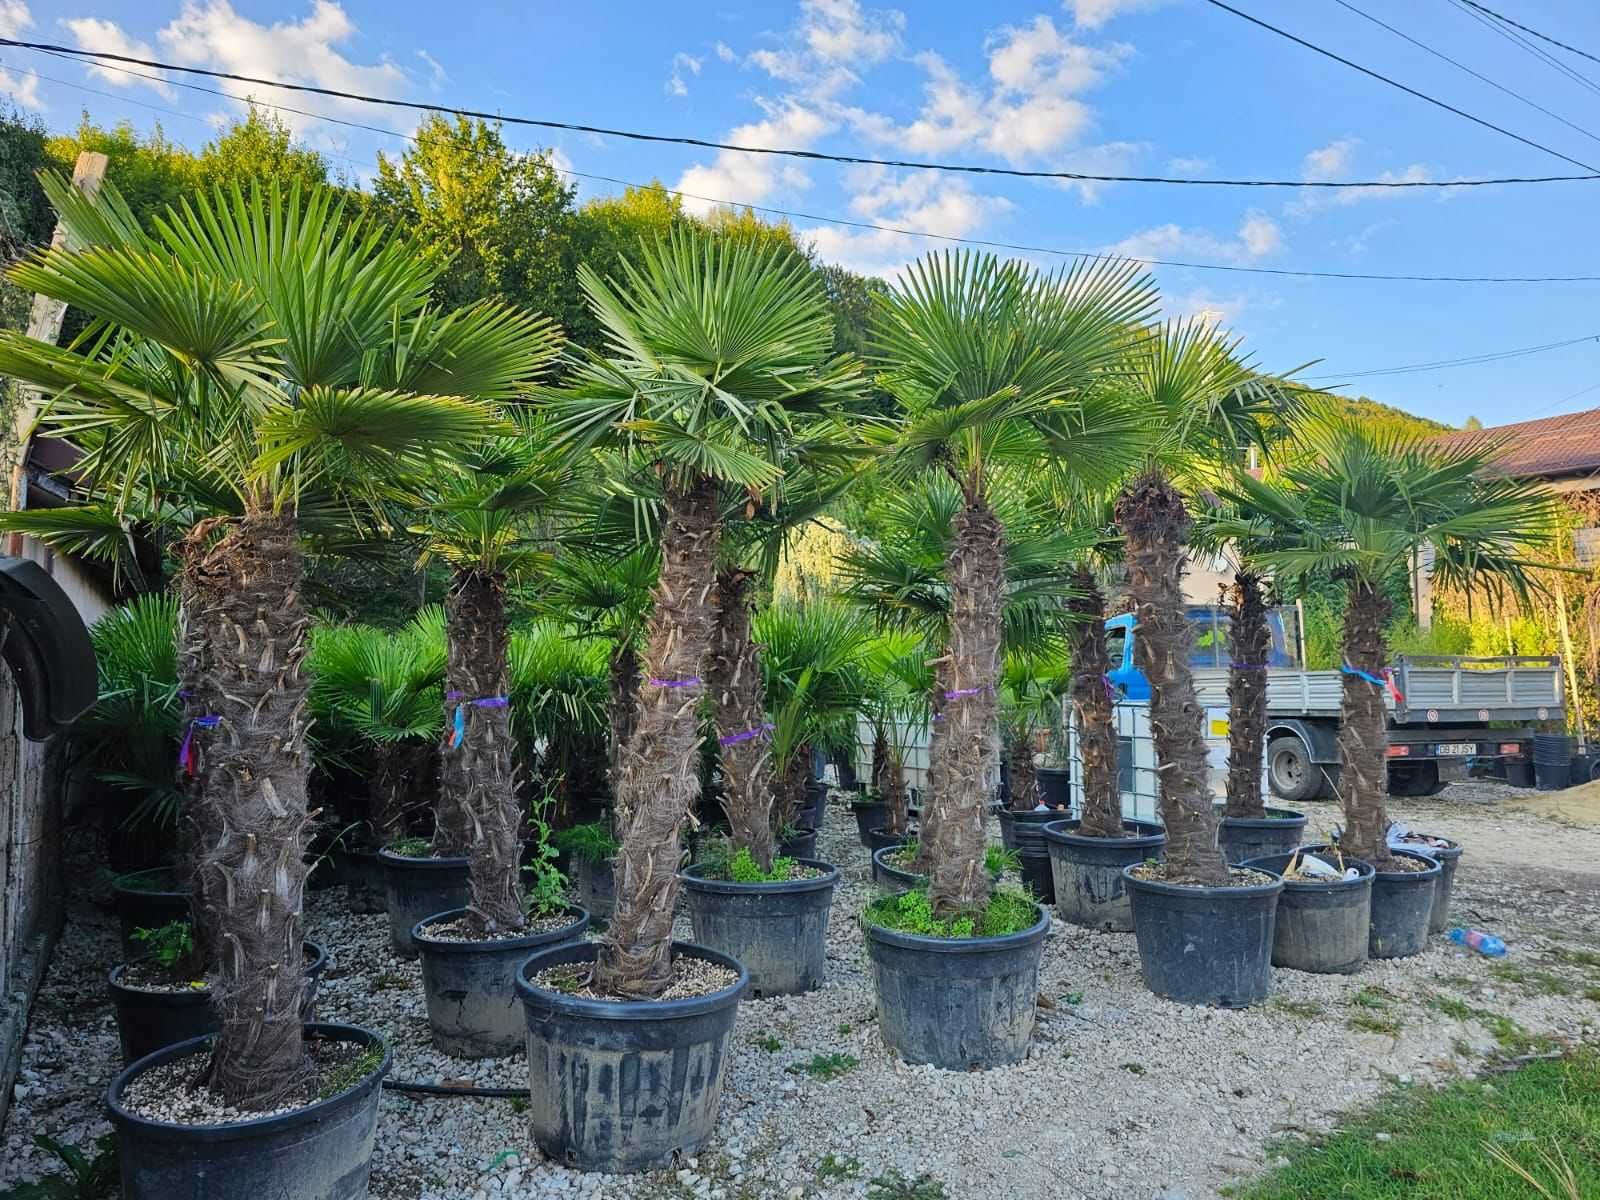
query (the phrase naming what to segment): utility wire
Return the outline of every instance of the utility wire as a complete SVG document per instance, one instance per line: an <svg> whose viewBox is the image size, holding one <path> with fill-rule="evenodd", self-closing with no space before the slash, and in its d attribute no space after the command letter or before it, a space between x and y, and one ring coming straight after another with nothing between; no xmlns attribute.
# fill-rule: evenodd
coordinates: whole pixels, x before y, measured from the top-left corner
<svg viewBox="0 0 1600 1200"><path fill-rule="evenodd" d="M1366 370L1307 376L1306 379L1335 379L1344 380L1425 372L1461 366L1476 365L1537 354L1592 341L1600 341L1600 333L1533 346L1448 359Z"/></svg>
<svg viewBox="0 0 1600 1200"><path fill-rule="evenodd" d="M1444 110L1571 164L1591 171L1597 168L1463 110L1346 58L1219 0L1206 0L1212 5L1339 63Z"/></svg>
<svg viewBox="0 0 1600 1200"><path fill-rule="evenodd" d="M1468 17L1478 22L1500 37L1533 56L1558 73L1594 93L1600 94L1600 84L1586 76L1516 31L1475 10L1459 0L1449 1Z"/></svg>
<svg viewBox="0 0 1600 1200"><path fill-rule="evenodd" d="M1541 40L1584 58L1600 63L1600 57L1560 41L1512 19L1473 0L1461 0L1465 4L1499 21L1512 26Z"/></svg>
<svg viewBox="0 0 1600 1200"><path fill-rule="evenodd" d="M1334 0L1342 7L1394 34L1407 42L1452 65L1503 93L1509 95L1541 113L1563 124L1593 141L1600 142L1600 136L1504 85L1360 8L1346 0Z"/></svg>
<svg viewBox="0 0 1600 1200"><path fill-rule="evenodd" d="M662 186L664 193L686 199L734 207L786 218L991 249L1091 260L1114 259L1137 262L1144 265L1243 274L1356 281L1494 284L1503 283L1600 283L1600 275L1510 276L1395 274L1302 270L1209 263L1101 253L949 235L702 195ZM257 99L178 80L166 81L131 69L107 64L105 68L151 81L171 82L185 89L415 143L415 138L399 131ZM551 170L575 178L632 188L648 186L616 177L584 172L551 164ZM19 66L15 68L39 79L114 99L124 98ZM148 109L192 120L205 120L174 109L133 101ZM342 155L334 155L361 168L370 165Z"/></svg>
<svg viewBox="0 0 1600 1200"><path fill-rule="evenodd" d="M508 124L591 134L628 140L815 161L1002 177L1093 182L1142 183L1187 186L1318 189L1422 189L1471 187L1517 183L1587 181L1600 178L1600 169L1572 159L1399 84L1395 86L1591 172L1581 176L1514 177L1431 181L1394 180L1340 181L1180 178L1159 176L1111 175L867 157L793 148L753 147L684 136L672 136L505 114L446 105L375 96L312 85L287 82L55 44L0 38L0 45L104 62L120 62L155 69L296 91L380 106L469 117ZM1267 28L1274 29L1243 13L1239 14ZM1228 9L1218 0L1208 1Z"/></svg>

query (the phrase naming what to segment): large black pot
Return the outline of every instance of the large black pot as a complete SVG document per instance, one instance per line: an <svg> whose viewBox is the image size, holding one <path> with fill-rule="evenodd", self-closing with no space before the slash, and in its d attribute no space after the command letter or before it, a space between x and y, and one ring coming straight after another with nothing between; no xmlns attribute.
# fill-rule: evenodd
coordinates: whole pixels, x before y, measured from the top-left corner
<svg viewBox="0 0 1600 1200"><path fill-rule="evenodd" d="M1268 883L1249 886L1187 886L1137 878L1132 865L1124 869L1124 882L1130 896L1143 980L1151 993L1183 1003L1237 1009L1264 1001L1272 988L1271 958L1274 941L1276 908L1284 885L1276 876Z"/></svg>
<svg viewBox="0 0 1600 1200"><path fill-rule="evenodd" d="M859 841L864 846L870 846L869 836L871 830L881 827L886 824L888 817L888 805L883 799L859 799L851 801L851 808L857 823Z"/></svg>
<svg viewBox="0 0 1600 1200"><path fill-rule="evenodd" d="M1266 818L1245 818L1221 817L1219 823L1219 845L1228 864L1238 864L1248 859L1289 852L1303 843L1307 818L1303 813L1268 806Z"/></svg>
<svg viewBox="0 0 1600 1200"><path fill-rule="evenodd" d="M1458 843L1440 838L1449 844L1443 848L1419 844L1407 848L1439 862L1441 871L1436 883L1428 927L1429 935L1445 932L1449 924L1449 908L1453 893L1453 885L1456 872L1463 850Z"/></svg>
<svg viewBox="0 0 1600 1200"><path fill-rule="evenodd" d="M872 880L875 885L889 892L902 893L928 884L926 876L891 865L883 860L896 854L905 843L897 840L874 851L872 855Z"/></svg>
<svg viewBox="0 0 1600 1200"><path fill-rule="evenodd" d="M1055 887L1048 846L1043 835L1044 826L1067 818L1067 810L1037 810L1019 811L1002 807L998 812L1003 846L1017 852L1021 862L1021 876L1033 894L1047 905L1055 904Z"/></svg>
<svg viewBox="0 0 1600 1200"><path fill-rule="evenodd" d="M812 779L807 782L805 788L805 802L795 819L795 823L798 827L819 830L823 827L826 808L827 786L822 780Z"/></svg>
<svg viewBox="0 0 1600 1200"><path fill-rule="evenodd" d="M952 1070L998 1067L1018 1062L1026 1055L1035 1019L1039 966L1050 917L1041 905L1037 922L1025 931L994 938L939 938L886 929L863 922L874 978L879 1029L887 1048L904 1060Z"/></svg>
<svg viewBox="0 0 1600 1200"><path fill-rule="evenodd" d="M1571 739L1567 734L1534 734L1532 754L1536 785L1539 790L1560 790L1569 786L1571 781Z"/></svg>
<svg viewBox="0 0 1600 1200"><path fill-rule="evenodd" d="M780 841L778 845L778 851L781 856L798 859L810 859L816 857L818 831L812 828L801 828L794 831L793 835Z"/></svg>
<svg viewBox="0 0 1600 1200"><path fill-rule="evenodd" d="M189 888L179 884L172 868L160 867L120 877L112 887L113 905L119 921L123 954L131 959L144 952L144 947L133 937L135 930L143 928L159 928L176 920L188 920L191 916Z"/></svg>
<svg viewBox="0 0 1600 1200"><path fill-rule="evenodd" d="M822 873L813 878L770 883L743 883L706 878L698 864L679 874L692 922L694 942L729 955L743 965L749 976L751 998L803 993L819 987L825 978L826 934L832 898L840 877L837 867L811 858L800 862Z"/></svg>
<svg viewBox="0 0 1600 1200"><path fill-rule="evenodd" d="M1035 770L1042 801L1053 809L1068 810L1071 804L1071 778L1070 769L1040 767Z"/></svg>
<svg viewBox="0 0 1600 1200"><path fill-rule="evenodd" d="M1052 870L1056 911L1064 921L1087 928L1123 932L1133 931L1132 909L1124 884L1122 868L1162 856L1167 837L1161 824L1126 820L1122 824L1128 836L1120 838L1089 837L1077 833L1079 820L1047 822L1042 831Z"/></svg>
<svg viewBox="0 0 1600 1200"><path fill-rule="evenodd" d="M868 831L866 846L870 851L875 852L886 847L901 845L913 834L909 833L888 833L881 827L874 827Z"/></svg>
<svg viewBox="0 0 1600 1200"><path fill-rule="evenodd" d="M306 1035L384 1049L381 1065L357 1085L337 1095L289 1112L223 1125L188 1125L154 1121L129 1113L120 1099L130 1082L148 1069L197 1053L210 1039L200 1038L164 1048L126 1068L109 1087L105 1100L118 1136L122 1200L360 1200L368 1195L368 1177L377 1123L381 1081L391 1067L392 1055L377 1034L352 1025L308 1024Z"/></svg>
<svg viewBox="0 0 1600 1200"><path fill-rule="evenodd" d="M592 920L609 921L615 909L614 871L616 859L610 858L598 863L576 856L572 859L568 889L576 904L589 912Z"/></svg>
<svg viewBox="0 0 1600 1200"><path fill-rule="evenodd" d="M1428 869L1420 871L1377 871L1374 879L1368 955L1375 959L1407 957L1418 954L1425 948L1437 884L1442 874L1440 863L1422 854L1409 851L1391 851L1394 856L1419 860L1427 864Z"/></svg>
<svg viewBox="0 0 1600 1200"><path fill-rule="evenodd" d="M419 952L411 934L417 922L438 913L464 907L470 902L469 861L464 857L441 857L415 858L398 855L386 849L378 852L384 871L386 909L389 917L392 949L402 958L415 958Z"/></svg>
<svg viewBox="0 0 1600 1200"><path fill-rule="evenodd" d="M616 1001L584 999L537 987L531 980L549 966L592 964L599 950L593 943L575 943L534 954L522 967L516 979L526 1018L532 1130L540 1150L559 1164L580 1171L637 1172L670 1163L675 1156L689 1156L714 1133L739 1000L750 980L740 964L722 953L686 943L673 943L673 956L703 959L739 972L735 984L705 996L669 1001Z"/></svg>
<svg viewBox="0 0 1600 1200"><path fill-rule="evenodd" d="M526 1040L526 1024L516 986L518 972L531 953L583 938L590 916L582 907L568 907L569 923L555 930L490 941L449 941L427 935L428 927L465 917L468 909L462 908L425 918L414 926L411 937L419 949L426 1004L434 1048L454 1057L474 1059L512 1055Z"/></svg>
<svg viewBox="0 0 1600 1200"><path fill-rule="evenodd" d="M126 966L120 964L108 975L108 991L113 1005L124 1065L130 1064L164 1047L216 1032L217 1022L210 1004L211 993L207 987L176 991L152 991L125 986L119 980ZM302 1020L314 1021L318 984L328 959L327 950L319 944L307 939L302 945L306 960L306 989L301 1009Z"/></svg>
<svg viewBox="0 0 1600 1200"><path fill-rule="evenodd" d="M1374 870L1370 863L1345 857L1343 863L1360 871L1357 879L1316 882L1285 879L1277 910L1272 956L1274 966L1314 973L1355 973L1367 962ZM1249 859L1240 865L1281 875L1295 855L1291 852ZM1329 851L1328 846L1314 845L1301 848L1319 855ZM1330 864L1340 861L1328 854Z"/></svg>
<svg viewBox="0 0 1600 1200"><path fill-rule="evenodd" d="M340 878L346 886L347 904L352 912L364 914L384 912L386 907L384 867L376 851L358 849L337 852Z"/></svg>

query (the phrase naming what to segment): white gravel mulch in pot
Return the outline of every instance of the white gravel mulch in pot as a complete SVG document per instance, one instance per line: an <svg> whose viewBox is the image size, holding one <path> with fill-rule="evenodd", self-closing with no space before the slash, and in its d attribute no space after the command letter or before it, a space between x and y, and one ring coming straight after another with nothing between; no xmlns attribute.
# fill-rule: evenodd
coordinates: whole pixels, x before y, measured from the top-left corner
<svg viewBox="0 0 1600 1200"><path fill-rule="evenodd" d="M1355 976L1314 976L1278 969L1270 1003L1242 1012L1187 1008L1154 998L1141 987L1133 934L1098 934L1055 922L1045 946L1038 1025L1028 1060L1008 1069L961 1074L899 1064L880 1045L867 957L855 919L872 891L849 807L834 804L818 853L842 868L830 919L827 985L809 995L742 1002L718 1134L695 1158L648 1176L610 1178L571 1172L539 1158L515 1100L432 1098L385 1092L371 1190L379 1200L463 1200L539 1196L744 1200L863 1197L872 1178L888 1170L933 1176L951 1197L1086 1200L1211 1200L1224 1185L1272 1166L1267 1145L1287 1135L1318 1132L1395 1083L1429 1083L1472 1070L1503 1047L1478 1013L1509 1017L1528 1035L1570 1041L1600 1037L1600 1005L1582 994L1599 983L1559 951L1600 948L1600 830L1574 828L1506 808L1509 789L1469 782L1424 802L1396 801L1391 816L1465 845L1451 922L1481 925L1505 937L1522 978L1437 936L1416 958L1372 963ZM79 905L60 945L27 1043L19 1093L0 1145L0 1189L55 1167L30 1141L36 1132L84 1146L109 1129L98 1106L119 1059L103 977L118 955L110 919ZM350 915L338 889L314 894L306 932L331 952L319 992L318 1019L362 1024L390 1037L395 1079L442 1085L526 1086L523 1059L452 1060L431 1047L419 966L391 955L386 917ZM1551 849L1560 849L1561 871L1545 867Z"/></svg>

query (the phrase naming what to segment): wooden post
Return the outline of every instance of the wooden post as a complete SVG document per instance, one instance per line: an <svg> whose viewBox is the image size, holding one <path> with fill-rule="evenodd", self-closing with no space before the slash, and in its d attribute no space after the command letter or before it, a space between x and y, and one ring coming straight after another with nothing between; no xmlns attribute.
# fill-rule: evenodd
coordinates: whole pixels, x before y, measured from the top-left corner
<svg viewBox="0 0 1600 1200"><path fill-rule="evenodd" d="M10 439L14 458L12 462L9 497L11 510L20 511L27 506L27 465L33 431L43 399L42 394L32 387L18 387L18 400ZM67 306L64 302L35 294L26 333L29 337L53 345L59 340ZM90 198L98 192L108 165L107 155L84 150L76 159L72 184ZM14 556L22 553L23 537L19 534L11 534L7 551ZM52 248L63 246L67 235L64 226L58 222L52 238Z"/></svg>
<svg viewBox="0 0 1600 1200"><path fill-rule="evenodd" d="M1562 658L1567 680L1568 708L1575 713L1581 752L1587 753L1586 726L1581 695L1578 688L1574 655L1570 636L1564 587L1559 573L1555 573L1557 620L1562 649Z"/></svg>

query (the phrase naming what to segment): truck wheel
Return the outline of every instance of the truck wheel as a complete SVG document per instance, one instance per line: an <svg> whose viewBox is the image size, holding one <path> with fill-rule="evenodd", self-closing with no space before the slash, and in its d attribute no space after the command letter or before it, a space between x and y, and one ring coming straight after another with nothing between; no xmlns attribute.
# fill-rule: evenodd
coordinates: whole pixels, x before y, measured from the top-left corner
<svg viewBox="0 0 1600 1200"><path fill-rule="evenodd" d="M1388 775L1388 792L1393 795L1407 797L1418 797L1434 795L1442 791L1445 785L1439 778L1438 763L1424 762L1403 767L1391 766Z"/></svg>
<svg viewBox="0 0 1600 1200"><path fill-rule="evenodd" d="M1302 802L1316 797L1322 788L1322 772L1311 760L1308 750L1298 737L1286 736L1271 740L1268 749L1268 777L1270 790L1278 799L1289 802Z"/></svg>

